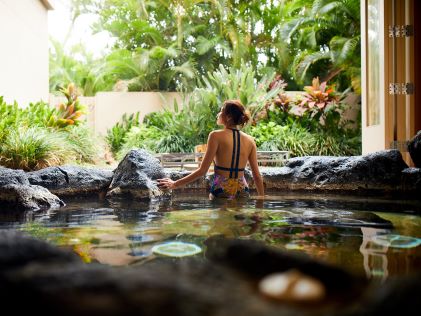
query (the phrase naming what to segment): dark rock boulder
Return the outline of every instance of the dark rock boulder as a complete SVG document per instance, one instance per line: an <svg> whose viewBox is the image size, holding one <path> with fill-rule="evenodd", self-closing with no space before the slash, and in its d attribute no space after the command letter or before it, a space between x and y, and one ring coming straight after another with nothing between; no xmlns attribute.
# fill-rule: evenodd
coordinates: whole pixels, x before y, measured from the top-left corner
<svg viewBox="0 0 421 316"><path fill-rule="evenodd" d="M65 263L82 263L79 257L74 253L60 249L45 242L25 235L15 231L6 230L4 231L0 231L0 270L4 271L8 269L16 269L24 266L30 263Z"/></svg>
<svg viewBox="0 0 421 316"><path fill-rule="evenodd" d="M421 130L420 130L409 143L408 146L408 150L410 154L411 158L414 163L416 167L421 168Z"/></svg>
<svg viewBox="0 0 421 316"><path fill-rule="evenodd" d="M396 190L400 187L401 181L401 173L407 166L398 150L386 150L362 156L340 157L329 157L325 156L317 157L310 156L293 158L288 161L285 167L277 168L263 173L265 183L267 188L274 188L288 190L324 190L328 191L332 190L345 191L391 191Z"/></svg>
<svg viewBox="0 0 421 316"><path fill-rule="evenodd" d="M368 315L372 316L395 315L418 315L421 308L421 301L419 298L421 291L421 272L414 275L399 277L392 277L381 286L372 285L366 290L363 298L354 306L347 309L351 312L346 313L347 316L357 316Z"/></svg>
<svg viewBox="0 0 421 316"><path fill-rule="evenodd" d="M110 187L110 191L107 193L107 197L118 197L127 195L137 199L150 199L163 196L166 194L158 188L156 180L160 178L165 178L167 175L160 163L159 160L145 150L141 149L136 150L131 150L119 164L115 171Z"/></svg>
<svg viewBox="0 0 421 316"><path fill-rule="evenodd" d="M9 184L0 187L0 205L3 207L11 208L24 211L30 210L31 211L44 210L52 208L58 208L65 205L64 202L45 188L40 186L34 185L30 185Z"/></svg>
<svg viewBox="0 0 421 316"><path fill-rule="evenodd" d="M30 183L34 185L39 185L48 189L53 193L59 196L82 196L98 194L107 190L112 180L113 172L109 170L105 170L90 168L86 168L75 166L61 166L59 167L49 167L36 171L27 173L28 178Z"/></svg>
<svg viewBox="0 0 421 316"><path fill-rule="evenodd" d="M406 192L421 192L421 168L407 168L402 171L402 182L401 186L403 191Z"/></svg>
<svg viewBox="0 0 421 316"><path fill-rule="evenodd" d="M18 170L6 168L0 166L0 186L6 185L9 184L17 184L28 185L30 184L27 177L26 173L22 170Z"/></svg>
<svg viewBox="0 0 421 316"><path fill-rule="evenodd" d="M182 190L180 191L187 190L185 191L197 190L201 190L206 189L207 191L210 187L213 176L211 175L207 175L203 177L201 177L181 188L176 190ZM191 172L191 171L184 170L180 170L180 171L168 169L169 170L165 170L168 177L175 181L180 179L192 173Z"/></svg>
<svg viewBox="0 0 421 316"><path fill-rule="evenodd" d="M206 253L207 258L214 262L231 268L243 273L251 279L258 280L265 276L273 273L282 272L292 269L296 269L303 273L319 280L325 285L328 295L336 296L340 294L351 297L359 292L365 284L365 280L351 274L341 269L320 261L314 259L302 253L289 252L269 247L258 241L234 239L229 239L218 236L213 236L206 241L207 250Z"/></svg>
<svg viewBox="0 0 421 316"><path fill-rule="evenodd" d="M206 241L206 260L200 257L179 259L158 257L135 266L118 268L95 264L84 265L73 255L18 233L0 232L0 292L3 310L13 310L16 314L42 312L43 315L139 315L154 316L171 314L175 316L216 315L222 316L241 315L245 316L276 315L294 316L335 315L383 315L391 311L395 314L402 310L405 315L415 314L420 305L417 299L420 289L421 281L418 276L409 276L380 284L369 282L341 269L322 262L303 254L269 247L260 242L212 237ZM271 273L291 270L296 269L321 281L326 289L326 297L316 303L304 304L269 299L260 292L257 285L261 279Z"/></svg>

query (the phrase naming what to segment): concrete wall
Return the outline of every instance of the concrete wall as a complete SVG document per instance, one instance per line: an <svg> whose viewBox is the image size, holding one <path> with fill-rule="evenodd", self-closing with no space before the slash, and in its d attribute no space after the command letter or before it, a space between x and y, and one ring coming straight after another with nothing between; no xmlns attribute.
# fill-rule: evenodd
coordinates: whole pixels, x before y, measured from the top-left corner
<svg viewBox="0 0 421 316"><path fill-rule="evenodd" d="M94 129L97 134L106 135L107 130L120 121L124 113L129 114L139 112L141 121L146 114L162 110L166 106L173 106L175 99L180 106L181 98L180 94L175 92L165 92L161 93L157 92L98 92L95 97L78 97L81 103L88 106L89 111L88 118L88 123ZM58 97L50 95L50 104L56 106L61 102L67 100L63 97Z"/></svg>
<svg viewBox="0 0 421 316"><path fill-rule="evenodd" d="M6 102L11 103L16 100L20 106L25 107L31 102L42 100L48 101L49 85L49 68L47 8L43 2L39 0L0 0L0 96L4 96Z"/></svg>

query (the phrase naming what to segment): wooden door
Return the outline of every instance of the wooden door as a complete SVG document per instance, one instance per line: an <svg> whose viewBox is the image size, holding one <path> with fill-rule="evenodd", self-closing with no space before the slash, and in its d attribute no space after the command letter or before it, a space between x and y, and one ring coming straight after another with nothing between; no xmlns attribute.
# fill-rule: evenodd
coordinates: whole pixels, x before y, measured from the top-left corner
<svg viewBox="0 0 421 316"><path fill-rule="evenodd" d="M408 164L413 165L407 150L407 143L416 133L416 126L419 122L419 118L416 117L419 111L415 106L415 50L414 7L414 0L386 0L384 9L385 61L385 73L384 84L386 88L385 93L385 148L394 148L400 150L405 160Z"/></svg>

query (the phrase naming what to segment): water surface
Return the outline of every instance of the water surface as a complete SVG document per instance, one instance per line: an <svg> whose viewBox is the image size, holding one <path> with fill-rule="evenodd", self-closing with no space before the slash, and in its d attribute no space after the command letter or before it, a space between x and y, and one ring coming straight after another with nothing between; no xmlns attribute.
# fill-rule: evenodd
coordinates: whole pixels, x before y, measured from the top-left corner
<svg viewBox="0 0 421 316"><path fill-rule="evenodd" d="M205 257L204 240L213 235L260 240L272 246L289 251L304 252L311 256L343 268L354 273L372 278L384 279L392 275L402 275L421 270L421 201L401 201L373 198L318 195L290 195L269 196L264 200L251 199L247 201L231 202L209 201L206 195L190 194L179 194L172 201L147 203L139 202L70 201L65 208L34 213L15 214L4 210L0 210L0 228L22 230L29 234L48 241L61 247L72 249L87 263L96 262L112 265L134 265L157 257L150 251L153 246L171 241L182 241L192 243L202 247L204 251L196 256Z"/></svg>

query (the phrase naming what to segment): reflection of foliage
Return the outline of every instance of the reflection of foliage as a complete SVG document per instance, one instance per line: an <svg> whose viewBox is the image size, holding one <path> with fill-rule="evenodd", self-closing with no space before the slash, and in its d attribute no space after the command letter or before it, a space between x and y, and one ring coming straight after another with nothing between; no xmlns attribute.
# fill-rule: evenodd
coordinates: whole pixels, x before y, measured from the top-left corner
<svg viewBox="0 0 421 316"><path fill-rule="evenodd" d="M166 217L162 221L162 232L165 234L181 234L201 236L223 235L227 237L237 237L247 235L250 233L250 224L255 223L255 221L248 221L247 218L241 221L236 220L236 213L211 210L189 210L187 211L177 211L166 213Z"/></svg>
<svg viewBox="0 0 421 316"><path fill-rule="evenodd" d="M33 237L38 238L43 240L47 240L50 238L51 234L51 230L50 228L40 224L41 223L33 222L26 222L22 227L22 231Z"/></svg>
<svg viewBox="0 0 421 316"><path fill-rule="evenodd" d="M336 233L334 228L325 226L311 226L305 227L291 226L290 225L283 227L278 227L272 228L265 232L266 237L266 241L273 243L288 243L293 242L297 244L314 246L326 248L328 243L337 243L340 237L341 236Z"/></svg>
<svg viewBox="0 0 421 316"><path fill-rule="evenodd" d="M110 231L98 229L95 227L80 227L71 229L67 228L61 228L44 226L42 223L34 222L28 222L23 225L21 229L30 236L41 239L58 246L71 246L73 251L79 255L84 262L89 263L92 261L90 251L93 245L97 245L101 242L96 236L100 234L106 234Z"/></svg>

